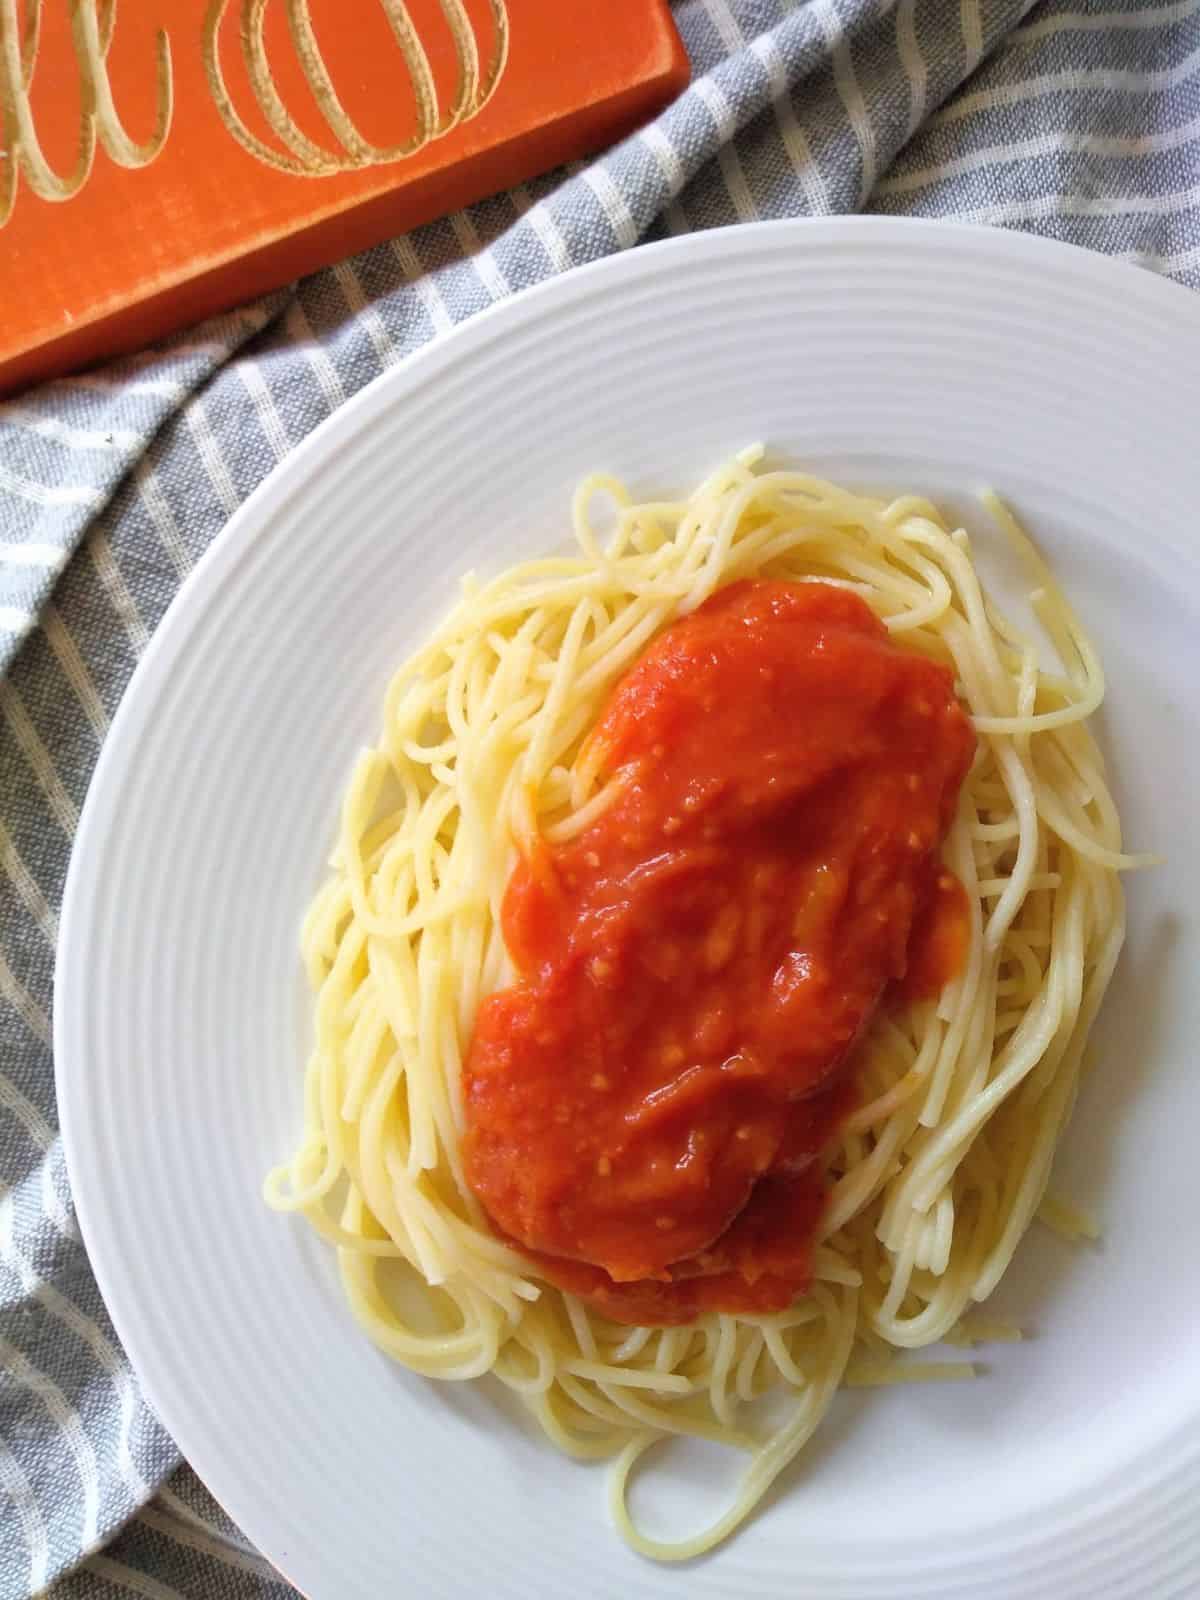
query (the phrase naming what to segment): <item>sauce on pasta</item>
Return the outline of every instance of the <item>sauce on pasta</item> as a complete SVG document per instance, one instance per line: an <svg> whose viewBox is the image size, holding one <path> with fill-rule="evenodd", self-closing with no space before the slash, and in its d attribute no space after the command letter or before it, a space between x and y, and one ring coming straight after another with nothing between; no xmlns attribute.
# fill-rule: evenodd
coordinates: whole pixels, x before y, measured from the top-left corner
<svg viewBox="0 0 1200 1600"><path fill-rule="evenodd" d="M809 1280L812 1233L822 1205L818 1157L849 1105L852 1049L888 992L909 999L936 991L959 966L966 943L965 895L938 859L976 743L946 668L893 643L872 610L854 594L821 582L737 581L664 631L614 689L593 734L615 790L611 804L577 838L554 848L541 843L517 864L503 902L503 931L519 980L482 1002L465 1068L465 1173L497 1231L534 1258L542 1274L619 1321L656 1325L687 1321L703 1310L767 1312L788 1306Z"/></svg>

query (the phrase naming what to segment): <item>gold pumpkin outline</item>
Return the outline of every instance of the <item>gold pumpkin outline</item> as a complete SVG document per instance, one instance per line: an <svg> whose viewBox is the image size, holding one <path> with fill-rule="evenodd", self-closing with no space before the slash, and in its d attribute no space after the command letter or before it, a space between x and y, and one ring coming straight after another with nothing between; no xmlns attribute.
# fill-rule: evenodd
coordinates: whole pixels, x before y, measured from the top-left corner
<svg viewBox="0 0 1200 1600"><path fill-rule="evenodd" d="M414 135L399 145L380 147L367 142L342 104L326 66L312 24L308 0L286 0L289 30L298 60L319 111L341 149L341 155L311 140L297 125L279 93L265 45L264 31L267 0L241 0L239 34L243 59L254 97L269 127L290 154L274 149L249 129L237 109L225 79L221 61L220 33L231 0L209 0L203 27L203 60L210 93L227 132L250 154L273 169L304 177L328 176L406 159L481 111L493 95L507 65L510 34L506 0L488 0L495 35L491 59L481 76L478 41L462 0L438 0L455 45L459 72L454 104L439 117L437 91L425 49L404 0L379 0L408 72L416 103L417 125Z"/></svg>

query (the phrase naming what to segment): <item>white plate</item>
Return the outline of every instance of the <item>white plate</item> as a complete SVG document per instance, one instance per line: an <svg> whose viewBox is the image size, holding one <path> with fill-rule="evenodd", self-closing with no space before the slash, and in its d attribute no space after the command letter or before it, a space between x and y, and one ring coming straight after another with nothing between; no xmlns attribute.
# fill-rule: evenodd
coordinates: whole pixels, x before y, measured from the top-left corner
<svg viewBox="0 0 1200 1600"><path fill-rule="evenodd" d="M59 1101L82 1229L115 1325L162 1419L218 1498L292 1581L319 1600L557 1596L993 1597L1179 1595L1200 1573L1200 1254L1196 1248L1200 891L1194 796L1200 793L1199 300L1148 275L1029 237L882 220L770 224L685 238L584 269L508 302L380 379L315 433L235 516L172 606L125 697L86 804L64 905L55 1017ZM407 1374L372 1349L344 1306L330 1253L304 1227L262 1208L259 1181L297 1136L310 1011L296 951L298 922L330 844L339 792L357 747L375 733L387 676L445 607L464 568L492 570L562 543L573 481L594 466L621 472L642 492L684 489L721 456L752 440L844 480L931 491L970 512L970 491L989 482L1004 490L1039 536L1100 643L1112 686L1104 723L1132 843L1169 852L1171 866L1131 883L1130 944L1097 1034L1097 1059L1059 1164L1059 1184L1103 1218L1103 1244L1074 1250L1035 1229L996 1299L1032 1336L987 1354L981 1382L843 1395L823 1432L749 1526L714 1556L681 1573L645 1564L619 1544L603 1510L603 1469L561 1461L487 1385L434 1385ZM655 1525L678 1531L705 1523L728 1491L733 1468L702 1450L679 1452L644 1504Z"/></svg>

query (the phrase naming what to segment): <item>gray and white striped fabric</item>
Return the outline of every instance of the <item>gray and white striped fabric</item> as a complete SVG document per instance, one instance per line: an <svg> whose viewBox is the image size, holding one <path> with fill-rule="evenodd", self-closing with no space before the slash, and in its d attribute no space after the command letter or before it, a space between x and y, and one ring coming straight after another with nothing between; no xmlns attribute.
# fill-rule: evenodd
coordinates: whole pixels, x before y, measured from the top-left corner
<svg viewBox="0 0 1200 1600"><path fill-rule="evenodd" d="M679 0L675 10L694 64L693 86L650 127L591 165L550 175L380 247L141 356L0 405L0 1215L0 1600L16 1600L53 1583L55 1595L280 1596L291 1593L205 1494L146 1405L108 1321L80 1244L56 1126L49 1036L56 919L73 832L99 747L136 662L178 586L234 509L299 439L376 374L489 303L571 266L661 235L767 217L860 210L965 219L1023 228L1109 252L1200 287L1200 0Z"/></svg>

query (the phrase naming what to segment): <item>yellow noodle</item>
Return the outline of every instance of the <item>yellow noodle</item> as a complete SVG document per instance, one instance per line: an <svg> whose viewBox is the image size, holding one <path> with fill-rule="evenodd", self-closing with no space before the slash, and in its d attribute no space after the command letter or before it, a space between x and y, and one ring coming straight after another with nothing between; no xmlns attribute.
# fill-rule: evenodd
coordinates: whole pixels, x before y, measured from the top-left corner
<svg viewBox="0 0 1200 1600"><path fill-rule="evenodd" d="M967 1316L991 1292L1035 1214L1070 1237L1092 1236L1091 1220L1044 1194L1052 1156L1074 1100L1085 1041L1120 950L1125 920L1118 871L1150 860L1125 853L1101 755L1085 724L1105 688L1097 653L1054 579L1008 510L987 500L1036 582L1035 608L1065 675L1042 672L1034 646L983 593L966 538L922 498L867 498L801 473L759 470L758 449L726 461L688 499L635 504L620 481L597 475L581 484L572 503L579 557L532 562L485 583L464 582L461 602L390 686L379 746L363 755L347 791L330 878L306 918L301 943L318 1002L300 1148L265 1184L269 1204L303 1212L338 1251L348 1299L372 1339L415 1372L453 1381L491 1372L516 1393L557 1448L585 1459L614 1458L610 1503L617 1528L636 1550L667 1561L709 1550L739 1525L817 1427L839 1386L967 1378L971 1362L900 1365L897 1350L1018 1338L1018 1330ZM829 1155L830 1191L808 1292L778 1315L704 1315L687 1329L620 1328L536 1276L521 1255L494 1237L462 1174L460 1071L480 997L512 977L497 918L519 841L573 838L616 794L586 736L611 689L661 627L693 609L726 581L758 573L836 583L861 594L904 644L952 667L981 739L943 855L968 893L971 938L963 970L936 1001L878 1019L861 1047L862 1100ZM655 1441L679 1434L726 1442L750 1455L732 1505L707 1531L669 1543L644 1536L628 1511L629 1478ZM744 1408L771 1387L792 1393L790 1416L766 1436L754 1436ZM384 1276L399 1271L424 1295L419 1327L401 1316ZM614 531L603 537L591 519L601 497L615 509Z"/></svg>

